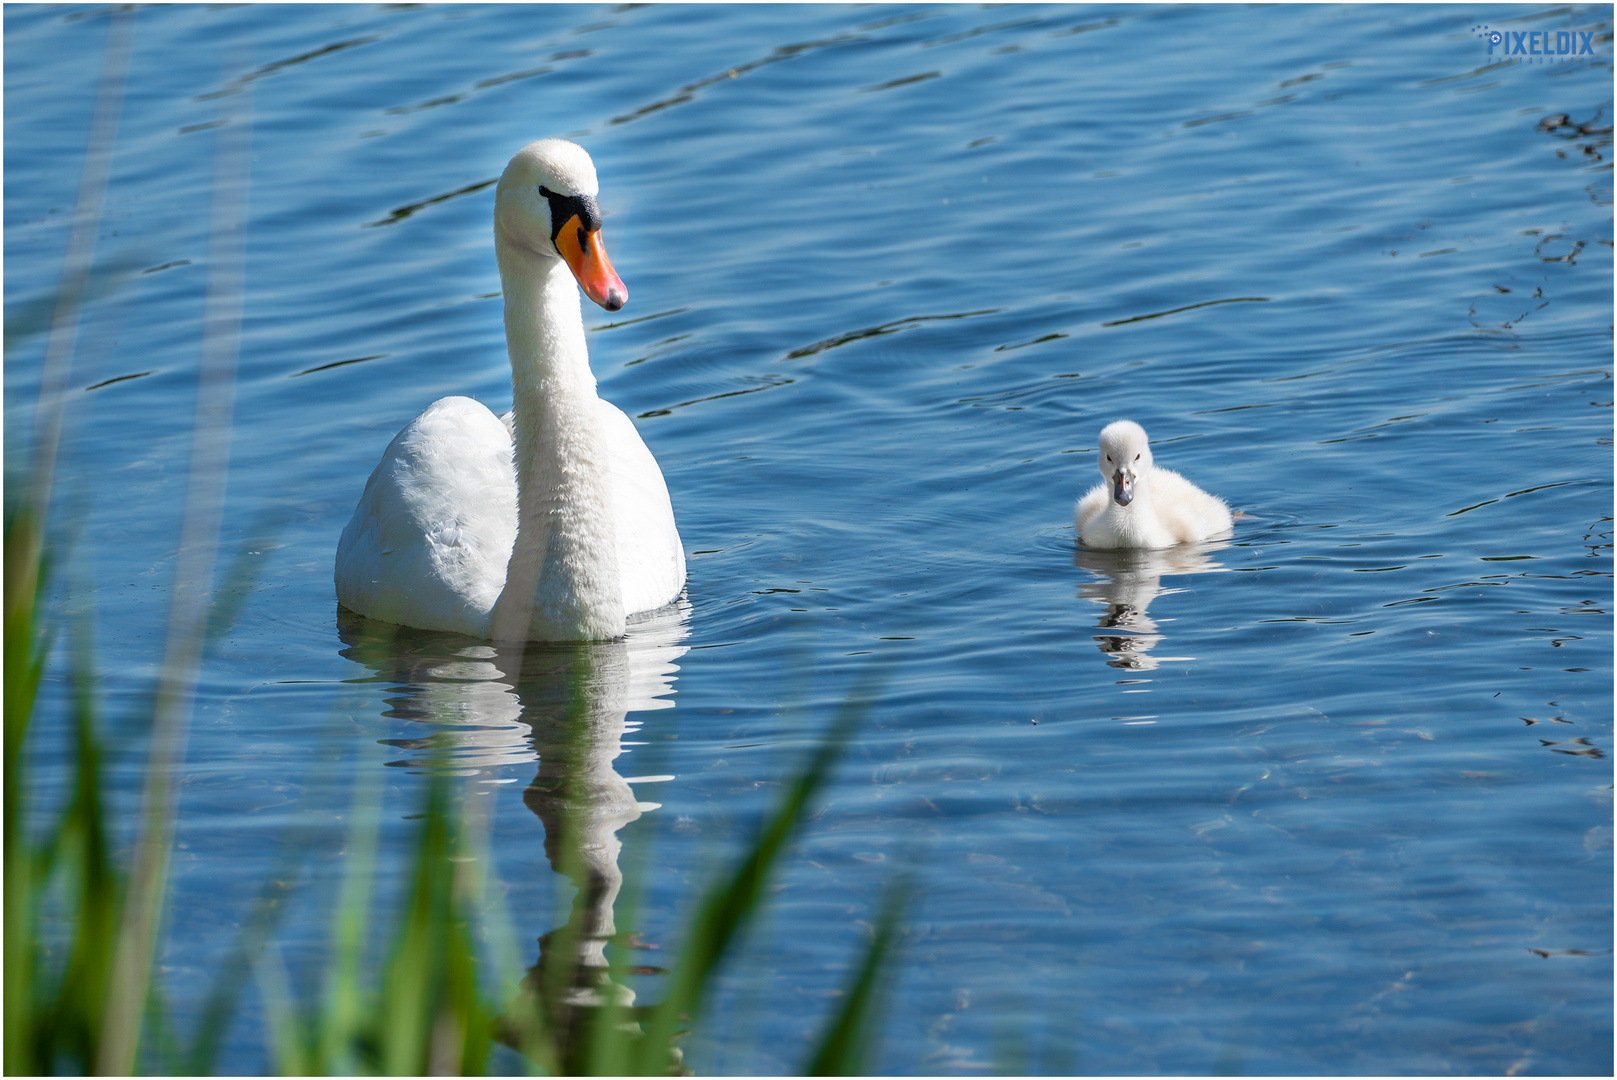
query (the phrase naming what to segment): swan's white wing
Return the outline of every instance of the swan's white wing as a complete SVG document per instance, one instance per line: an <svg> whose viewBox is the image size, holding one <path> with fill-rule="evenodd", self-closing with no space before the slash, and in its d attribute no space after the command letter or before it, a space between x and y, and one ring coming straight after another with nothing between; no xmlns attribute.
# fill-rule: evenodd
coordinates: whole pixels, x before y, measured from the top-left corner
<svg viewBox="0 0 1617 1080"><path fill-rule="evenodd" d="M517 526L517 495L511 439L505 426L484 405L465 397L446 397L434 403L399 433L387 448L339 542L335 577L339 603L361 615L402 625L484 636L489 613L502 590Z"/></svg>
<svg viewBox="0 0 1617 1080"><path fill-rule="evenodd" d="M685 579L685 561L666 485L658 464L631 421L620 409L605 400L599 400L601 425L610 454L612 504L617 524L619 566L623 583L625 614L660 608L674 601L681 594Z"/></svg>

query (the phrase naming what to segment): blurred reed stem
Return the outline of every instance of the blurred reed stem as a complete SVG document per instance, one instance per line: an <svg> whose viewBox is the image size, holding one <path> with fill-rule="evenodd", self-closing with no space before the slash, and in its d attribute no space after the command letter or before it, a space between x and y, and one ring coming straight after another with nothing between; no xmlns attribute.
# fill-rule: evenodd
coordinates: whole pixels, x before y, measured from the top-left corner
<svg viewBox="0 0 1617 1080"><path fill-rule="evenodd" d="M686 1071L675 1039L699 1018L708 989L760 908L768 881L853 734L873 706L883 669L868 668L747 852L699 903L662 1004L634 1008L607 991L600 1008L550 1009L579 986L578 926L564 926L553 951L566 959L523 983L503 1013L484 992L477 927L487 930L505 994L516 982L510 921L487 887L490 862L485 833L469 821L444 775L431 779L403 904L379 980L364 979L367 930L372 922L382 784L380 771L361 765L354 789L349 842L331 933L331 949L317 1001L301 1005L272 934L291 887L276 877L265 885L235 952L223 960L187 1054L172 1034L151 968L163 925L178 793L199 672L207 645L239 607L243 559L226 574L231 589L215 588L243 310L250 147L250 81L236 80L217 139L201 364L183 523L152 722L139 834L128 882L111 856L102 791L102 750L95 729L93 646L88 618L73 626L71 665L75 767L71 795L49 834L36 845L27 830L28 774L23 751L53 637L41 612L49 551L46 528L63 428L64 397L86 302L132 43L133 9L112 9L88 147L41 373L27 494L6 508L4 646L5 1071L14 1076L66 1068L132 1075L144 1058L199 1072L212 1069L251 968L265 1009L275 1067L285 1073L421 1075L483 1072L498 1033L541 1072L662 1075ZM881 971L892 948L907 891L890 892L870 947L810 1062L815 1072L861 1071ZM591 673L587 662L571 678L567 710L582 738ZM49 896L66 941L64 959L46 965L42 909ZM303 858L313 834L288 839L285 866Z"/></svg>
<svg viewBox="0 0 1617 1080"><path fill-rule="evenodd" d="M159 932L175 818L177 772L184 758L196 681L206 634L227 475L244 287L250 130L250 83L223 101L235 103L237 113L218 129L210 227L207 294L204 311L202 353L186 500L163 658L154 707L141 832L113 970L111 992L96 1071L104 1075L128 1075L134 1071L153 953Z"/></svg>
<svg viewBox="0 0 1617 1080"><path fill-rule="evenodd" d="M92 266L131 51L133 11L122 7L111 14L89 135L61 278L54 301L34 418L27 495L6 507L4 546L4 802L5 950L4 1061L7 1074L26 1074L51 1069L59 1038L70 1029L82 1040L96 1037L103 1000L97 949L111 944L105 933L109 911L116 911L120 892L111 877L94 770L100 757L94 736L85 649L75 655L75 737L80 758L92 771L80 773L72 801L44 849L36 852L26 830L27 774L22 754L50 641L39 615L46 575L44 546L62 425L64 398ZM39 992L38 908L45 884L67 845L77 848L67 860L79 869L77 933L66 970L48 1006Z"/></svg>
<svg viewBox="0 0 1617 1080"><path fill-rule="evenodd" d="M42 529L48 515L64 408L64 397L77 343L79 324L90 282L96 237L101 221L132 44L134 9L126 5L111 12L99 83L73 217L41 371L31 463L32 473L29 500L38 528Z"/></svg>

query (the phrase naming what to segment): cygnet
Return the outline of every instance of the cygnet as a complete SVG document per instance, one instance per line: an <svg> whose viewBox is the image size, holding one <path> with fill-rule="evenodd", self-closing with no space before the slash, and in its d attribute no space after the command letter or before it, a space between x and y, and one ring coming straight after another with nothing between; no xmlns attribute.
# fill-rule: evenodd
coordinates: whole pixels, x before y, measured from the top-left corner
<svg viewBox="0 0 1617 1080"><path fill-rule="evenodd" d="M1177 473L1155 465L1145 430L1131 420L1118 420L1106 426L1100 434L1098 467L1105 480L1086 493L1076 504L1075 519L1081 543L1099 549L1153 549L1210 539L1231 533L1232 515L1224 501L1199 489Z"/></svg>

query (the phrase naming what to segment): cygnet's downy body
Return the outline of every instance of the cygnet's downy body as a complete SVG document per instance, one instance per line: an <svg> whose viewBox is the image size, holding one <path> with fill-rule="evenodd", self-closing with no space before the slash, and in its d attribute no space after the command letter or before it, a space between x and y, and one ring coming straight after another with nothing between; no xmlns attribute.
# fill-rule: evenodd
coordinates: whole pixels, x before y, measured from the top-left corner
<svg viewBox="0 0 1617 1080"><path fill-rule="evenodd" d="M1227 535L1232 529L1232 515L1223 500L1206 493L1175 472L1155 465L1145 431L1135 422L1122 420L1111 423L1101 431L1098 466L1104 480L1079 499L1074 512L1080 540L1091 549L1162 548Z"/></svg>

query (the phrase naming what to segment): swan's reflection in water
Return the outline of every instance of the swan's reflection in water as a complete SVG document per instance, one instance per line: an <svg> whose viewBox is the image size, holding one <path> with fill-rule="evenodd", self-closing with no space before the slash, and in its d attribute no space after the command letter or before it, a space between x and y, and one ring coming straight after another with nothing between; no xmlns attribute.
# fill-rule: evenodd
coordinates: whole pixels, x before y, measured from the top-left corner
<svg viewBox="0 0 1617 1080"><path fill-rule="evenodd" d="M1104 632L1093 637L1109 666L1127 671L1140 672L1153 670L1163 661L1180 661L1194 658L1153 655L1152 650L1164 640L1164 634L1147 612L1150 604L1159 597L1184 590L1163 586L1162 578L1219 571L1224 568L1213 558L1213 553L1230 545L1227 539L1153 550L1093 550L1078 546L1075 551L1074 563L1094 576L1094 580L1079 583L1079 596L1104 607L1095 625Z"/></svg>
<svg viewBox="0 0 1617 1080"><path fill-rule="evenodd" d="M556 645L533 642L521 649L499 648L460 636L390 627L340 612L339 633L347 647L342 654L371 668L373 681L391 683L387 716L418 721L434 729L419 736L385 741L408 754L390 765L473 775L498 766L537 760L537 773L524 793L524 803L544 823L544 851L552 869L569 879L578 890L567 923L540 937L540 958L523 981L523 992L507 1011L538 1009L566 1074L588 1048L593 1021L610 1005L618 1008L627 1035L636 1031L633 989L612 978L624 972L609 965L605 947L617 936L614 909L622 884L619 830L660 804L640 801L616 765L628 736L642 725L629 714L670 707L678 660L686 650L687 603L632 620L623 641ZM501 1023L516 1046L519 1023Z"/></svg>

